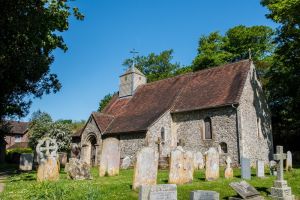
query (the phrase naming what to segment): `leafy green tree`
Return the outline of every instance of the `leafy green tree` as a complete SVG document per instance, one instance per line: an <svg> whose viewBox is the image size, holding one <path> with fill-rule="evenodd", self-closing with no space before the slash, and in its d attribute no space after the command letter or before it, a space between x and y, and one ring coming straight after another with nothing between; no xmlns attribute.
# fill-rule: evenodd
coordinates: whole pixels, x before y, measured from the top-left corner
<svg viewBox="0 0 300 200"><path fill-rule="evenodd" d="M269 66L260 62L265 61L269 61L271 55L274 49L273 38L274 33L272 29L266 26L256 26L248 27L240 25L232 28L227 31L224 36L218 32L214 32L206 36L201 36L199 41L198 54L193 61L192 67L194 71L195 71L223 64L240 60L249 58L249 48L251 51L251 55L252 59L264 68Z"/></svg>
<svg viewBox="0 0 300 200"><path fill-rule="evenodd" d="M49 114L44 112L38 111L34 112L31 121L29 131L29 144L32 149L36 149L35 148L39 140L47 136L57 140L56 141L58 145L58 151L66 151L70 148L71 140L71 136L72 132L69 124L67 124L60 120L61 121L54 122Z"/></svg>
<svg viewBox="0 0 300 200"><path fill-rule="evenodd" d="M176 75L176 71L178 74L180 68L180 64L178 63L173 63L171 62L173 58L172 53L173 55L173 51L171 48L170 50L166 50L158 54L152 53L151 53L147 56L138 56L132 59L127 59L123 62L123 66L127 68L131 66L132 66L133 62L135 62L135 67L139 69L147 78L147 82L151 82L167 78Z"/></svg>
<svg viewBox="0 0 300 200"><path fill-rule="evenodd" d="M58 48L66 52L67 48L61 35L62 32L68 30L69 26L68 20L73 15L79 20L83 20L83 15L79 12L78 8L70 6L70 0L29 0L21 1L1 0L0 5L1 9L0 26L0 92L0 121L7 117L13 117L15 116L22 117L26 115L31 104L30 97L40 97L44 94L48 94L51 92L57 92L61 86L56 74L50 73L50 66L54 60L53 51Z"/></svg>
<svg viewBox="0 0 300 200"><path fill-rule="evenodd" d="M288 145L290 149L299 149L299 146L297 142L300 138L300 112L298 112L300 109L300 17L299 13L300 7L300 0L262 0L261 3L271 11L266 16L279 24L277 31L277 36L275 40L277 46L275 52L275 54L272 65L268 74L269 80L267 86L270 98L269 99L272 112L272 117L274 137L275 143L278 144Z"/></svg>
<svg viewBox="0 0 300 200"><path fill-rule="evenodd" d="M113 94L108 94L103 97L103 99L101 99L99 103L98 112L104 111L103 110L107 105L112 98L115 93Z"/></svg>

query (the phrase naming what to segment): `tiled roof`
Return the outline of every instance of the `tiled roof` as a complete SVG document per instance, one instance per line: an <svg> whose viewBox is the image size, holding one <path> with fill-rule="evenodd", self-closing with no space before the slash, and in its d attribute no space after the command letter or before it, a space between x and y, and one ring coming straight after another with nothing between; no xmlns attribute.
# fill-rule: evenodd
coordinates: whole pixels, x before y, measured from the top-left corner
<svg viewBox="0 0 300 200"><path fill-rule="evenodd" d="M103 126L104 134L132 132L146 131L150 125L169 109L172 113L204 109L235 104L239 103L240 96L242 92L247 75L251 65L251 60L244 60L234 63L228 64L213 68L202 70L194 73L190 73L146 84L137 88L132 98L119 98L116 94L109 104L104 110L102 114L97 114L97 125Z"/></svg>
<svg viewBox="0 0 300 200"><path fill-rule="evenodd" d="M13 121L8 121L7 124L8 122L8 126L10 129L9 133L12 134L25 134L29 127L29 122L25 122Z"/></svg>

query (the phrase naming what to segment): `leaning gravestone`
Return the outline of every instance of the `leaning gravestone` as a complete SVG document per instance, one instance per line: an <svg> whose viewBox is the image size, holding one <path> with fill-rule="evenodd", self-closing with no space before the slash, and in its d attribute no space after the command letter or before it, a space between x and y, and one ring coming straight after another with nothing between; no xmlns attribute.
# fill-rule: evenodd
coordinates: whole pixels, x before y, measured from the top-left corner
<svg viewBox="0 0 300 200"><path fill-rule="evenodd" d="M286 171L291 171L292 169L292 155L291 151L289 151L287 152L286 167Z"/></svg>
<svg viewBox="0 0 300 200"><path fill-rule="evenodd" d="M261 178L265 177L264 166L264 161L258 160L256 162L256 176Z"/></svg>
<svg viewBox="0 0 300 200"><path fill-rule="evenodd" d="M205 172L206 180L208 181L217 180L219 177L219 154L217 150L215 148L211 147L205 154L206 161L205 162L205 168L206 168Z"/></svg>
<svg viewBox="0 0 300 200"><path fill-rule="evenodd" d="M227 157L226 162L227 165L226 166L224 177L228 179L233 178L233 169L231 167L232 160L231 159L228 155Z"/></svg>
<svg viewBox="0 0 300 200"><path fill-rule="evenodd" d="M178 146L175 150L171 152L170 165L169 179L169 183L174 184L183 184L188 183L193 181L193 169L194 165L193 160L193 154L189 151L184 151L182 147Z"/></svg>
<svg viewBox="0 0 300 200"><path fill-rule="evenodd" d="M194 154L194 170L196 170L203 169L204 167L204 161L203 156L201 152L197 152L195 153Z"/></svg>
<svg viewBox="0 0 300 200"><path fill-rule="evenodd" d="M219 200L219 193L218 193L214 191L196 190L198 191L192 191L190 194L190 200Z"/></svg>
<svg viewBox="0 0 300 200"><path fill-rule="evenodd" d="M100 161L99 174L100 176L104 176L106 175L110 176L114 176L119 174L120 158L119 140L117 138L111 137L103 140L103 144Z"/></svg>
<svg viewBox="0 0 300 200"><path fill-rule="evenodd" d="M250 180L251 178L251 172L250 159L243 157L241 161L241 176L243 179L247 179Z"/></svg>
<svg viewBox="0 0 300 200"><path fill-rule="evenodd" d="M69 161L70 162L66 164L65 171L71 179L80 180L88 179L92 179L92 177L90 171L90 165L88 164L87 163L75 158L70 158Z"/></svg>
<svg viewBox="0 0 300 200"><path fill-rule="evenodd" d="M283 169L283 163L286 158L286 154L283 153L283 146L276 146L276 154L274 154L274 160L278 161L277 162L277 180L274 181L274 185L275 186L271 187L271 195L270 195L273 199L288 200L294 200L294 195L292 195L292 192L290 187L288 187L287 183L288 182L283 179L284 178Z"/></svg>
<svg viewBox="0 0 300 200"><path fill-rule="evenodd" d="M143 185L140 187L139 196L139 200L177 200L177 188L176 184L161 184L159 185L152 185L154 186L148 185Z"/></svg>
<svg viewBox="0 0 300 200"><path fill-rule="evenodd" d="M48 137L42 138L44 139L39 140L36 150L38 156L39 164L37 174L37 181L48 181L46 180L54 181L59 179L59 165L58 161L57 152L58 146L55 139L52 139Z"/></svg>
<svg viewBox="0 0 300 200"><path fill-rule="evenodd" d="M232 197L229 198L229 200L247 199L256 200L263 200L263 197L261 197L259 192L252 186L250 185L245 181L240 181L242 182L233 182L229 184L242 198Z"/></svg>
<svg viewBox="0 0 300 200"><path fill-rule="evenodd" d="M131 164L131 160L129 156L127 156L122 160L121 169L128 169L129 168Z"/></svg>
<svg viewBox="0 0 300 200"><path fill-rule="evenodd" d="M19 169L23 171L30 171L32 170L33 162L33 154L31 153L22 153L20 156L20 160Z"/></svg>
<svg viewBox="0 0 300 200"><path fill-rule="evenodd" d="M154 149L150 147L144 147L144 148L140 150L137 154L136 161L134 169L134 173L133 184L132 188L135 190L139 188L142 185L155 185L157 180L158 162L158 156L159 158L158 152Z"/></svg>

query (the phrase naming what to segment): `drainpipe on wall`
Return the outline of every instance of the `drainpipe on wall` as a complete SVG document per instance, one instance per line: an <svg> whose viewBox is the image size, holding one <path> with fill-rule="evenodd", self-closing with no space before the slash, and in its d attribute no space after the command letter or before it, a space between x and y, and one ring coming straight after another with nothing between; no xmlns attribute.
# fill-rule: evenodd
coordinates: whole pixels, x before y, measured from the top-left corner
<svg viewBox="0 0 300 200"><path fill-rule="evenodd" d="M242 146L240 144L241 138L242 140L240 131L241 129L240 116L238 110L238 104L237 106L233 104L232 103L232 107L235 109L236 113L236 131L237 139L238 155L238 162L240 165L241 161L241 150Z"/></svg>

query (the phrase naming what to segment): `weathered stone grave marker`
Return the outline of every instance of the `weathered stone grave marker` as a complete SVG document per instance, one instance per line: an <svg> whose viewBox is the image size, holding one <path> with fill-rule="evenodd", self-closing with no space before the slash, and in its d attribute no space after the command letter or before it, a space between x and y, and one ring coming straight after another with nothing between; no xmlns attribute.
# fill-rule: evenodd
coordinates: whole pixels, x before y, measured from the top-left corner
<svg viewBox="0 0 300 200"><path fill-rule="evenodd" d="M291 171L292 169L292 155L291 151L287 151L286 167L286 171Z"/></svg>
<svg viewBox="0 0 300 200"><path fill-rule="evenodd" d="M101 177L106 175L110 176L114 176L119 174L120 160L120 156L119 141L117 138L111 137L103 140L103 144L102 149L100 161L99 172L99 174Z"/></svg>
<svg viewBox="0 0 300 200"><path fill-rule="evenodd" d="M234 197L230 197L229 200L249 199L254 200L263 200L263 197L261 197L259 192L252 186L245 181L240 181L242 182L233 182L229 184L242 198Z"/></svg>
<svg viewBox="0 0 300 200"><path fill-rule="evenodd" d="M270 175L275 176L277 176L277 163L273 160L271 160L269 164L270 170Z"/></svg>
<svg viewBox="0 0 300 200"><path fill-rule="evenodd" d="M178 184L183 184L188 183L193 181L193 169L194 165L193 160L193 154L189 151L184 151L179 145L175 150L171 152L170 170L169 175L169 183Z"/></svg>
<svg viewBox="0 0 300 200"><path fill-rule="evenodd" d="M231 167L232 160L231 159L228 155L226 159L226 163L225 176L224 174L225 178L230 179L228 178L233 178L233 169Z"/></svg>
<svg viewBox="0 0 300 200"><path fill-rule="evenodd" d="M197 152L195 153L194 154L194 170L196 170L203 169L204 167L204 161L203 156L201 152Z"/></svg>
<svg viewBox="0 0 300 200"><path fill-rule="evenodd" d="M70 158L69 161L70 162L66 164L65 171L71 179L80 180L88 179L92 179L92 177L90 171L90 165L85 162L75 158Z"/></svg>
<svg viewBox="0 0 300 200"><path fill-rule="evenodd" d="M241 161L241 176L243 179L247 179L250 180L251 178L251 172L250 159L243 157Z"/></svg>
<svg viewBox="0 0 300 200"><path fill-rule="evenodd" d="M121 169L128 169L129 168L131 164L131 160L129 156L126 156L126 157L122 159Z"/></svg>
<svg viewBox="0 0 300 200"><path fill-rule="evenodd" d="M287 183L288 182L284 180L283 168L283 163L287 156L283 152L283 146L276 146L276 154L274 154L274 160L277 161L277 180L274 181L274 185L275 186L271 187L271 195L270 195L273 199L287 200L292 200L294 199L294 195L292 195L292 192L290 187L288 187Z"/></svg>
<svg viewBox="0 0 300 200"><path fill-rule="evenodd" d="M20 158L19 169L23 171L30 171L32 170L33 162L33 154L31 153L22 153L20 156Z"/></svg>
<svg viewBox="0 0 300 200"><path fill-rule="evenodd" d="M55 139L52 139L48 137L42 138L44 139L39 140L38 144L36 148L36 151L39 158L39 164L37 174L37 181L44 181L49 180L54 181L59 179L59 165L57 156L57 152L58 146Z"/></svg>
<svg viewBox="0 0 300 200"><path fill-rule="evenodd" d="M264 161L258 160L256 162L256 176L261 178L265 177L264 166Z"/></svg>
<svg viewBox="0 0 300 200"><path fill-rule="evenodd" d="M211 147L205 154L205 168L206 168L205 172L206 180L208 181L217 180L219 177L219 154L217 150L215 148Z"/></svg>
<svg viewBox="0 0 300 200"><path fill-rule="evenodd" d="M152 185L154 186L147 185L143 185L140 187L139 196L139 200L177 200L177 188L176 184L161 184L159 185Z"/></svg>
<svg viewBox="0 0 300 200"><path fill-rule="evenodd" d="M218 193L214 191L198 190L194 191L193 190L190 194L190 200L219 200L219 193Z"/></svg>
<svg viewBox="0 0 300 200"><path fill-rule="evenodd" d="M157 180L158 162L158 152L154 149L150 147L144 147L144 148L140 150L137 154L136 161L134 169L133 188L134 190L138 189L141 185L155 185Z"/></svg>

